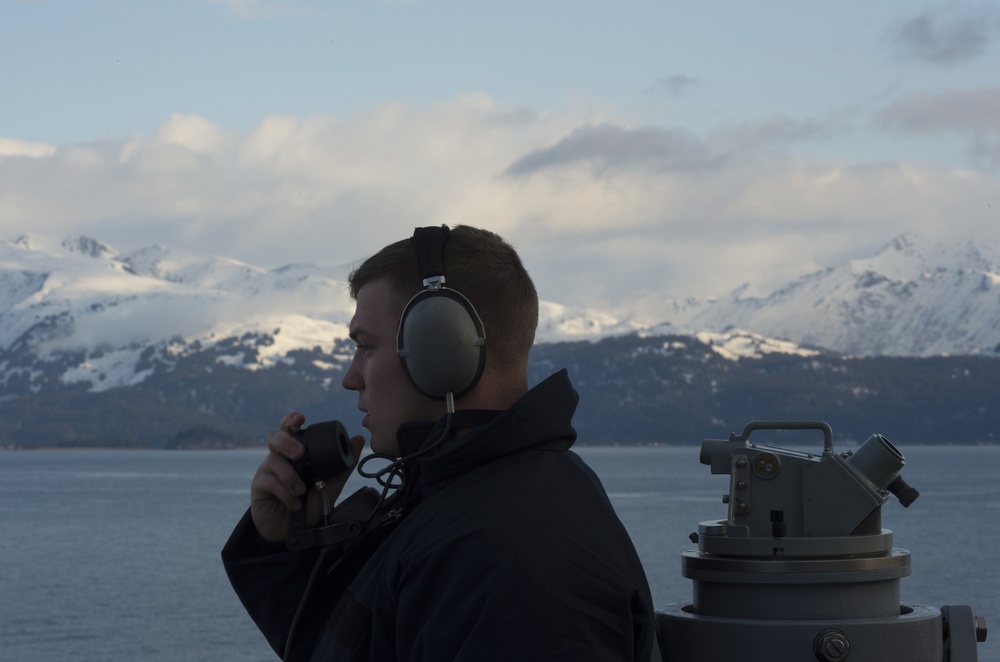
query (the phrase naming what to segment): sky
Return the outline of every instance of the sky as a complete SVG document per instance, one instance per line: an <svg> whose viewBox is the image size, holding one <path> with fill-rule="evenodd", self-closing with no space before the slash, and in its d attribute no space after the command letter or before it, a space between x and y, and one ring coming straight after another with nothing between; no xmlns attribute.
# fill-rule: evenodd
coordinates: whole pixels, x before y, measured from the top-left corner
<svg viewBox="0 0 1000 662"><path fill-rule="evenodd" d="M653 322L664 321L674 298L723 295L744 284L762 295L796 277L872 254L905 231L944 241L1000 243L1000 2L719 2L520 0L173 0L169 2L0 0L0 240L30 234L95 237L124 254L154 244L238 259L268 269L291 263L350 265L423 225L467 223L499 232L519 250L544 299Z"/></svg>

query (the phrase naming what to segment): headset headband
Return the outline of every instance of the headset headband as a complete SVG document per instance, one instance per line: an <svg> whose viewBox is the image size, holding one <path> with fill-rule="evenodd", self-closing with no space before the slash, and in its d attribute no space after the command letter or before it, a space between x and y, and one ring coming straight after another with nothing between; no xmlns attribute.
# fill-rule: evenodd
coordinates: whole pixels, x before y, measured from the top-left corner
<svg viewBox="0 0 1000 662"><path fill-rule="evenodd" d="M470 301L458 291L444 286L443 249L451 231L446 226L416 228L411 243L417 256L424 289L408 302L401 317L397 334L397 349L405 374L419 391L432 398L446 401L448 394L457 399L472 390L482 375L485 364L485 333L481 319Z"/></svg>
<svg viewBox="0 0 1000 662"><path fill-rule="evenodd" d="M440 290L445 281L443 273L443 263L444 247L450 235L450 229L446 226L430 227L415 228L414 233L410 241L418 260L421 278L424 286L433 291Z"/></svg>

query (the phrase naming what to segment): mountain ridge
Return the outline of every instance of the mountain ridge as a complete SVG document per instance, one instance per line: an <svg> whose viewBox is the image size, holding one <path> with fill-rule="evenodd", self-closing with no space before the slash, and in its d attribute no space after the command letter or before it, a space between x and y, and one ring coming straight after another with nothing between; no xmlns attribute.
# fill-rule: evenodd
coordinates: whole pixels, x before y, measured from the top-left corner
<svg viewBox="0 0 1000 662"><path fill-rule="evenodd" d="M539 331L530 366L532 383L563 367L568 368L582 399L575 424L585 443L676 443L741 429L748 420L827 419L843 438L855 440L875 431L906 434L911 442L995 443L1000 422L994 412L1000 375L996 317L999 287L993 254L979 246L940 247L905 234L874 256L805 276L763 297L751 297L744 288L711 300L694 296L676 302L674 317L654 326L549 301L541 302ZM22 236L0 244L0 447L226 447L260 443L260 434L291 409L308 411L311 420L334 418L357 422L356 396L339 386L354 351L346 329L354 308L343 281L348 267L293 264L267 270L219 256L204 256L153 245L125 255L90 237L53 242ZM933 344L916 342L930 329L943 291L951 299L940 304L945 313L968 311L939 324ZM841 343L870 340L848 352L829 348L833 326ZM916 316L920 324L905 325L906 315ZM802 321L820 324L818 334ZM927 356L930 347L948 350Z"/></svg>
<svg viewBox="0 0 1000 662"><path fill-rule="evenodd" d="M878 254L803 276L762 297L743 296L743 287L733 291L729 296L702 306L685 320L691 326L721 331L737 326L765 335L791 340L802 345L820 347L847 355L880 356L1000 355L1000 256L1000 251L975 242L951 245L929 242L910 232L892 239Z"/></svg>
<svg viewBox="0 0 1000 662"><path fill-rule="evenodd" d="M17 363L9 358L12 352L51 362L63 362L72 355L81 359L61 374L63 383L87 383L95 390L134 385L142 376L137 360L149 348L164 359L224 343L234 350L228 361L252 369L269 367L293 350L318 347L331 352L337 340L345 340L353 306L343 279L349 267L291 264L268 270L225 257L173 250L156 244L125 254L89 236L70 237L58 243L26 235L0 245L0 346L9 359L0 365L0 378ZM599 339L627 334L677 334L707 338L709 345L734 357L779 351L806 357L820 350L859 356L1000 355L1000 258L976 243L951 246L927 242L915 234L894 237L878 254L800 277L764 297L747 296L745 286L717 299L690 297L675 303L675 318L650 327L597 311L541 301L537 344ZM258 364L241 360L232 339L269 336L269 344L253 347Z"/></svg>

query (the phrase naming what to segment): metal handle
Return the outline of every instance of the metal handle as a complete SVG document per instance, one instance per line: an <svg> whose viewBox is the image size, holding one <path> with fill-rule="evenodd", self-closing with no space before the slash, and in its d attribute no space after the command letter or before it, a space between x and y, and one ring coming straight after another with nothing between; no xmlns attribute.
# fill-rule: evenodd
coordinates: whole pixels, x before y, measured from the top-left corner
<svg viewBox="0 0 1000 662"><path fill-rule="evenodd" d="M832 428L828 423L821 421L752 421L746 425L740 435L730 434L730 441L747 442L751 433L755 430L795 430L812 429L821 430L824 435L824 445L823 456L833 456L833 447Z"/></svg>

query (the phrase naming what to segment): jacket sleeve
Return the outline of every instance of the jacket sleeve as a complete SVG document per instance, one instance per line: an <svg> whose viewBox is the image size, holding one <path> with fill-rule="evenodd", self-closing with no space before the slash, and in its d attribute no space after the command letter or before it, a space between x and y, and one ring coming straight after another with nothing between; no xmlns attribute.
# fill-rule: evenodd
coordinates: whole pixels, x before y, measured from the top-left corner
<svg viewBox="0 0 1000 662"><path fill-rule="evenodd" d="M274 650L287 662L310 659L327 621L336 611L337 605L389 528L372 531L367 535L294 552L288 550L284 544L266 541L258 534L248 510L236 527L222 551L222 560L231 583L247 611ZM333 522L343 523L365 519L380 502L379 491L366 486L342 501L333 512Z"/></svg>
<svg viewBox="0 0 1000 662"><path fill-rule="evenodd" d="M260 536L253 524L248 510L237 525L222 551L222 560L230 582L245 608L272 648L280 656L285 657L286 647L295 617L310 582L310 577L317 563L318 553L314 551L289 552L283 544L268 542Z"/></svg>

